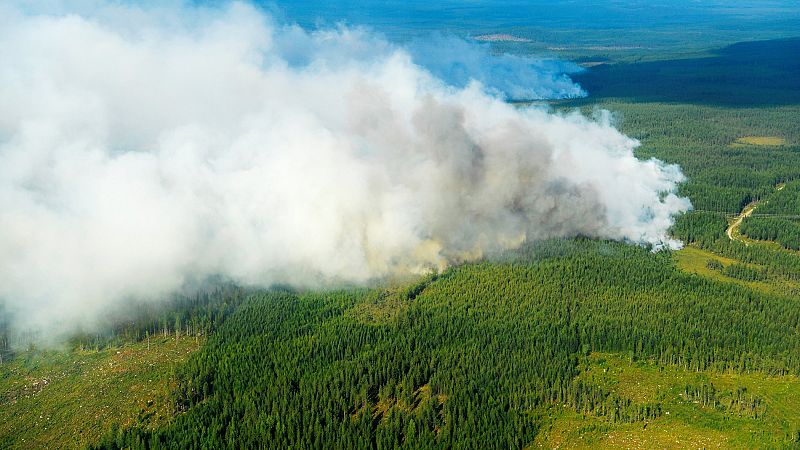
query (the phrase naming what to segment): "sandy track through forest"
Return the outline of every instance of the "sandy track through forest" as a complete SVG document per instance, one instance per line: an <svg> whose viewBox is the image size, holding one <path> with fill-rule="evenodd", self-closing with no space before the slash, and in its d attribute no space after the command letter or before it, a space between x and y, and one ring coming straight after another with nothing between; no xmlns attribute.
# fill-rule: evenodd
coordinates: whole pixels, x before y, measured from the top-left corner
<svg viewBox="0 0 800 450"><path fill-rule="evenodd" d="M751 215L755 209L758 205L758 202L753 202L745 207L742 211L731 223L728 227L726 231L727 236L732 240L737 240L742 242L746 245L749 245L744 238L739 235L734 236L734 233L742 223L743 219Z"/></svg>
<svg viewBox="0 0 800 450"><path fill-rule="evenodd" d="M744 218L749 217L760 203L760 201L754 201L747 205L742 211L731 223L727 228L726 233L730 240L737 240L744 243L745 245L749 245L746 239L736 232L738 228L741 224ZM782 183L776 186L776 190L779 191L783 189L785 185Z"/></svg>

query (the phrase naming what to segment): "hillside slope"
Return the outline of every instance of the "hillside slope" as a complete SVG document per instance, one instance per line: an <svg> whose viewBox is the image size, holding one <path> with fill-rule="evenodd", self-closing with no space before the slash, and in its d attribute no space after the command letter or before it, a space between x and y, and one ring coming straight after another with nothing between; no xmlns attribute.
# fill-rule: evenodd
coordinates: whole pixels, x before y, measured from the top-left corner
<svg viewBox="0 0 800 450"><path fill-rule="evenodd" d="M700 435L708 445L784 445L796 439L800 421L783 410L797 402L800 367L800 314L795 299L685 273L676 268L670 255L615 243L578 240L542 242L503 262L466 264L402 290L349 290L331 293L272 291L252 296L178 373L178 405L187 412L154 432L135 426L122 435L107 436L104 447L232 448L241 446L383 448L401 445L412 447L508 448L567 439L571 432L613 443L613 435L646 428L663 432L640 435L643 445L666 445L671 435L664 426ZM777 380L791 393L787 400L756 382L759 376ZM621 379L638 377L637 373L655 374L641 380L654 385L643 393Z"/></svg>

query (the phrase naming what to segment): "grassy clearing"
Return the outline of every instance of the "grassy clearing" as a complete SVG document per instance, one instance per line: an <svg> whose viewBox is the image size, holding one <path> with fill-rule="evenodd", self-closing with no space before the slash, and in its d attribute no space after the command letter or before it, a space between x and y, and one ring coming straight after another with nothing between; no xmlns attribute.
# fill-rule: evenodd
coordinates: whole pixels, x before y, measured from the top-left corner
<svg viewBox="0 0 800 450"><path fill-rule="evenodd" d="M730 440L726 434L715 430L698 428L667 416L646 423L626 423L614 424L590 415L583 415L567 408L551 408L552 422L543 428L530 448L563 448L586 449L604 448L609 449L648 449L727 448L731 447Z"/></svg>
<svg viewBox="0 0 800 450"><path fill-rule="evenodd" d="M732 147L755 146L781 146L786 144L786 139L781 137L773 136L744 136L736 139L731 145Z"/></svg>
<svg viewBox="0 0 800 450"><path fill-rule="evenodd" d="M664 414L655 420L631 423L613 423L605 418L579 413L567 408L551 407L543 415L544 425L533 446L541 448L759 448L786 445L786 439L800 429L800 379L795 376L769 376L762 374L744 374L686 371L681 368L640 361L634 362L621 354L604 354L594 353L583 362L580 377L583 381L600 386L637 403L658 402L663 406ZM738 389L746 389L748 393L762 399L766 406L763 417L754 418L723 406L705 406L684 396L683 392L685 385L709 384L714 386L723 402Z"/></svg>
<svg viewBox="0 0 800 450"><path fill-rule="evenodd" d="M382 325L393 323L397 318L400 312L406 308L407 304L402 297L399 288L391 288L376 294L365 301L360 303L348 310L347 314L358 322L371 324Z"/></svg>
<svg viewBox="0 0 800 450"><path fill-rule="evenodd" d="M761 270L766 266L756 264L744 263L738 260L719 255L692 245L689 245L680 250L673 253L673 257L678 268L686 272L695 274L715 280L737 284L755 290L772 294L796 296L800 289L800 283L783 277L772 276L763 281L752 281L735 278L726 275L721 271L709 267L709 261L716 260L726 267L732 264L741 264L751 268ZM781 249L777 244L766 241L751 241L755 244L767 246L776 251L791 252L790 250Z"/></svg>
<svg viewBox="0 0 800 450"><path fill-rule="evenodd" d="M758 281L746 281L724 275L721 271L713 269L708 266L709 261L716 260L720 262L725 266L732 264L739 264L741 261L721 256L694 246L687 246L682 249L673 253L678 268L689 273L693 273L716 280L739 284L757 290L769 292L784 292L776 289L774 283ZM763 266L752 264L747 264L747 266L755 268L762 268Z"/></svg>
<svg viewBox="0 0 800 450"><path fill-rule="evenodd" d="M0 366L0 448L80 448L95 440L114 424L125 425L138 421L154 427L169 420L171 409L168 399L169 391L173 386L172 369L201 345L191 338L176 340L175 339L151 339L150 346L145 342L99 351L58 352L54 351L29 351Z"/></svg>

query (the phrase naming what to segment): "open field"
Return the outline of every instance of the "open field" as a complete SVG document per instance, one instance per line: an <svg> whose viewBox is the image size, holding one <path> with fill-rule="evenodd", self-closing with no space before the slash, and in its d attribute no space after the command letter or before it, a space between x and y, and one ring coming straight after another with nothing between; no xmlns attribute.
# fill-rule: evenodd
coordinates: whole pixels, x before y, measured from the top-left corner
<svg viewBox="0 0 800 450"><path fill-rule="evenodd" d="M591 384L600 386L637 403L659 403L665 412L661 417L641 423L623 424L611 422L604 418L557 407L551 408L546 415L550 421L534 444L541 448L587 448L599 446L606 448L752 448L766 445L778 446L784 436L790 435L800 428L800 379L796 376L769 376L758 374L719 373L707 371L690 372L646 361L631 362L627 357L617 354L592 354L584 361L579 378ZM754 418L731 402L737 391L761 400L763 416ZM685 396L686 386L714 386L717 404Z"/></svg>
<svg viewBox="0 0 800 450"><path fill-rule="evenodd" d="M747 136L743 137L737 138L735 142L730 145L734 147L747 145L762 146L778 146L786 144L786 140L782 137L770 136Z"/></svg>
<svg viewBox="0 0 800 450"><path fill-rule="evenodd" d="M721 271L709 267L709 261L718 261L724 266L728 266L732 264L738 264L741 262L731 258L727 258L699 248L694 246L688 246L678 251L674 252L677 267L689 273L693 273L716 280L721 281L739 284L748 288L766 291L772 291L774 285L769 282L747 281L724 275ZM756 265L748 266L759 269L763 267Z"/></svg>
<svg viewBox="0 0 800 450"><path fill-rule="evenodd" d="M174 412L169 397L175 383L172 373L173 368L182 362L201 345L192 338L176 339L153 338L148 342L132 343L99 351L23 351L11 361L0 366L0 448L80 448L96 440L114 426L124 427L133 423L153 427L167 423Z"/></svg>

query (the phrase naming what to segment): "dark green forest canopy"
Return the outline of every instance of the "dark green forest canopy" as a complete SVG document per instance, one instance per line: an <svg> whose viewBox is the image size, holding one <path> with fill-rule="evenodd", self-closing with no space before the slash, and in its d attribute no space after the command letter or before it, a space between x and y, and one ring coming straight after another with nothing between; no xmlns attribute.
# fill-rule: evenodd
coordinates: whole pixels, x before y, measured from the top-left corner
<svg viewBox="0 0 800 450"><path fill-rule="evenodd" d="M537 431L536 407L551 402L604 414L619 422L660 416L660 406L628 403L601 389L575 381L579 358L592 352L620 352L689 370L758 371L773 374L800 374L800 312L795 299L758 293L732 284L716 282L676 270L668 252L653 254L645 249L618 243L579 240L542 242L526 248L507 262L466 264L425 280L425 287L413 297L396 290L364 289L324 293L271 291L251 295L179 374L180 387L176 400L182 411L170 426L151 433L134 428L107 439L105 444L179 448L236 446L311 447L383 448L403 444L413 447L437 445L484 448L520 447L532 441ZM381 314L388 303L392 314Z"/></svg>

